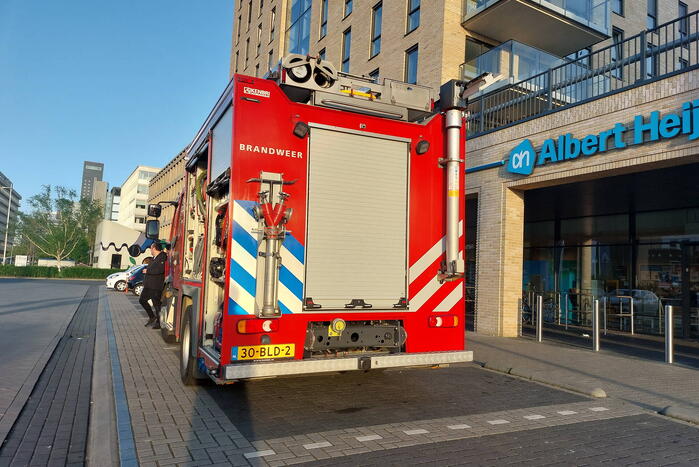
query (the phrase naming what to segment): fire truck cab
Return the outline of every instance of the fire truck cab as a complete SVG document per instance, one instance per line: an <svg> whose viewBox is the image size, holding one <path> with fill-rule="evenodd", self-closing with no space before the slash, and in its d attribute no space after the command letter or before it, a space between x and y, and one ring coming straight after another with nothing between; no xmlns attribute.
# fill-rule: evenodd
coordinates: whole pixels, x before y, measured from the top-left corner
<svg viewBox="0 0 699 467"><path fill-rule="evenodd" d="M313 57L291 55L266 79L235 74L187 150L185 186L177 201L170 239L170 272L161 319L163 337L180 342L181 376L186 384L205 377L220 383L277 376L396 367L441 365L472 360L472 352L465 350L464 317L464 157L463 102L465 83L454 81L442 86L438 108L431 88L386 79L380 84L367 78L338 72L331 64ZM158 220L147 221L147 237L157 238ZM151 205L151 214L158 214L158 207Z"/></svg>

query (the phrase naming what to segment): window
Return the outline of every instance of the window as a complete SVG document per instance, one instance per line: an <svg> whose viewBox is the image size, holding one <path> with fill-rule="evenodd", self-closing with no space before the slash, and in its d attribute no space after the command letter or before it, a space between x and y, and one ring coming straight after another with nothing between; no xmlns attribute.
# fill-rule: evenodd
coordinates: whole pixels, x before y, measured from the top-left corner
<svg viewBox="0 0 699 467"><path fill-rule="evenodd" d="M612 0L611 4L612 8L612 12L617 14L618 15L623 16L624 14L624 0Z"/></svg>
<svg viewBox="0 0 699 467"><path fill-rule="evenodd" d="M342 51L342 60L341 71L349 74L350 64L350 59L351 37L351 29L347 29L343 34Z"/></svg>
<svg viewBox="0 0 699 467"><path fill-rule="evenodd" d="M286 43L287 53L293 53L305 55L309 52L311 11L312 0L290 0L289 4L287 24L291 25L287 28Z"/></svg>
<svg viewBox="0 0 699 467"><path fill-rule="evenodd" d="M255 65L255 77L259 77L259 70L260 66L259 63Z"/></svg>
<svg viewBox="0 0 699 467"><path fill-rule="evenodd" d="M326 36L327 32L328 7L328 0L322 0L321 11L320 39Z"/></svg>
<svg viewBox="0 0 699 467"><path fill-rule="evenodd" d="M269 41L271 42L275 37L276 12L276 7L275 7L271 9L270 20L270 32Z"/></svg>
<svg viewBox="0 0 699 467"><path fill-rule="evenodd" d="M242 17L240 14L238 17L238 20L236 24L237 28L237 38L236 42L239 43L240 36L240 32L242 27Z"/></svg>
<svg viewBox="0 0 699 467"><path fill-rule="evenodd" d="M678 58L678 70L680 70L685 69L689 67L689 63L688 60L682 58Z"/></svg>
<svg viewBox="0 0 699 467"><path fill-rule="evenodd" d="M143 203L141 203L137 202L136 205L136 209L146 209L146 205Z"/></svg>
<svg viewBox="0 0 699 467"><path fill-rule="evenodd" d="M646 59L646 78L651 78L658 75L658 65L659 65L657 53L657 47L649 43L647 46Z"/></svg>
<svg viewBox="0 0 699 467"><path fill-rule="evenodd" d="M654 29L657 25L657 0L647 0L647 29Z"/></svg>
<svg viewBox="0 0 699 467"><path fill-rule="evenodd" d="M259 56L261 48L261 40L262 28L262 24L260 24L258 25L257 34L257 41L256 52L256 56Z"/></svg>
<svg viewBox="0 0 699 467"><path fill-rule="evenodd" d="M343 18L348 16L352 11L353 7L353 1L351 0L345 0L344 9L344 16Z"/></svg>
<svg viewBox="0 0 699 467"><path fill-rule="evenodd" d="M259 5L258 16L261 16L262 14L264 4L264 0L260 0Z"/></svg>
<svg viewBox="0 0 699 467"><path fill-rule="evenodd" d="M623 56L623 45L624 31L617 28L613 28L612 35L613 41L613 45L611 49L610 48L612 62L618 62L622 60ZM622 66L618 66L612 69L612 76L613 76L619 79L623 79L623 70Z"/></svg>
<svg viewBox="0 0 699 467"><path fill-rule="evenodd" d="M378 83L380 69L378 68L369 73L369 77L376 83Z"/></svg>
<svg viewBox="0 0 699 467"><path fill-rule="evenodd" d="M420 0L408 0L407 25L407 31L408 33L414 30L419 26L420 22Z"/></svg>
<svg viewBox="0 0 699 467"><path fill-rule="evenodd" d="M273 70L274 69L276 64L274 58L273 50L270 50L269 54L268 55L268 68L269 70Z"/></svg>
<svg viewBox="0 0 699 467"><path fill-rule="evenodd" d="M318 56L319 59L324 61L325 59L326 61L326 49L324 48L319 51Z"/></svg>
<svg viewBox="0 0 699 467"><path fill-rule="evenodd" d="M252 14L252 0L249 0L248 5L248 10L247 25L247 29L249 30L251 22Z"/></svg>
<svg viewBox="0 0 699 467"><path fill-rule="evenodd" d="M236 51L235 58L235 72L237 73L239 69L239 53L240 52Z"/></svg>
<svg viewBox="0 0 699 467"><path fill-rule="evenodd" d="M148 188L150 188L146 185L138 185L137 188L137 193L142 194L148 194Z"/></svg>
<svg viewBox="0 0 699 467"><path fill-rule="evenodd" d="M382 16L382 2L380 2L373 7L372 14L372 24L371 43L370 58L376 55L380 52L381 46L381 38Z"/></svg>
<svg viewBox="0 0 699 467"><path fill-rule="evenodd" d="M135 223L140 224L144 224L145 222L145 218L143 217L137 217L139 216L135 217Z"/></svg>
<svg viewBox="0 0 699 467"><path fill-rule="evenodd" d="M681 38L685 40L688 35L689 27L689 18L685 16L687 16L688 12L688 8L686 4L682 2L678 2L678 17L683 18L678 22L679 33ZM684 43L683 46L688 48L688 43Z"/></svg>
<svg viewBox="0 0 699 467"><path fill-rule="evenodd" d="M249 56L249 47L250 39L249 36L246 40L245 50L245 54L244 69L247 69Z"/></svg>
<svg viewBox="0 0 699 467"><path fill-rule="evenodd" d="M416 45L406 51L405 62L405 82L412 84L417 84L418 54L418 46Z"/></svg>

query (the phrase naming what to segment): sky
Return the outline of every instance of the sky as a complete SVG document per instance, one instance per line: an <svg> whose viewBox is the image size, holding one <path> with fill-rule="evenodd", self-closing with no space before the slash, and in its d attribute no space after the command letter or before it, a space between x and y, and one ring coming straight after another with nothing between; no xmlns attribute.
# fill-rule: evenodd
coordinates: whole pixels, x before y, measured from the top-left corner
<svg viewBox="0 0 699 467"><path fill-rule="evenodd" d="M16 190L22 197L22 210L28 210L27 199L40 191L42 185L60 185L80 191L83 160L104 162L104 179L111 186L119 186L137 165L163 166L189 143L228 82L234 0L0 0L0 169L13 183Z"/></svg>

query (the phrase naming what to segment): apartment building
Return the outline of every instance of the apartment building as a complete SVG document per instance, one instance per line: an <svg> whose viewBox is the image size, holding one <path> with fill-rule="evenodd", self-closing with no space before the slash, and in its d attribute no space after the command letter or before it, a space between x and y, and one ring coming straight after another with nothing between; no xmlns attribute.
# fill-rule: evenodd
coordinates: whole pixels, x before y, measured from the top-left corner
<svg viewBox="0 0 699 467"><path fill-rule="evenodd" d="M14 238L12 233L16 225L20 202L22 198L17 191L13 189L12 181L0 171L0 252L4 261L10 255L12 246L14 242Z"/></svg>
<svg viewBox="0 0 699 467"><path fill-rule="evenodd" d="M149 189L149 196L148 203L151 204L168 201L177 201L179 195L184 186L185 162L185 152L184 150L176 156L161 170L151 179ZM160 220L160 238L167 240L170 236L171 225L175 210L174 204L163 203Z"/></svg>
<svg viewBox="0 0 699 467"><path fill-rule="evenodd" d="M699 200L695 189L699 173L699 111L696 102L699 92L699 0L386 0L242 0L235 5L230 72L262 76L287 53L306 53L327 59L346 73L400 79L434 87L452 78L470 79L488 71L498 78L493 85L469 99L467 111L466 203L467 319L471 328L486 334L516 336L524 323L531 322L537 296L543 297L545 322L584 327L590 324L595 300L609 306L609 327L628 333L633 321L635 332L661 333L664 306L675 306L677 336L699 337Z"/></svg>
<svg viewBox="0 0 699 467"><path fill-rule="evenodd" d="M150 181L160 170L160 168L145 166L137 166L134 170L121 185L119 204L118 223L126 227L140 231L145 231L145 223L147 215L147 207L149 196L149 185Z"/></svg>

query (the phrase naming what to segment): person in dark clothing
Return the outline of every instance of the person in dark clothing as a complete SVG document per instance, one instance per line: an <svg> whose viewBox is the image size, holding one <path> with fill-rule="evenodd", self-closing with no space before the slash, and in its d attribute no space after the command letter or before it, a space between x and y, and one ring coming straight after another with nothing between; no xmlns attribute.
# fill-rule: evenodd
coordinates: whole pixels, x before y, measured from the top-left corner
<svg viewBox="0 0 699 467"><path fill-rule="evenodd" d="M162 245L156 241L151 244L150 249L153 259L144 271L143 289L139 301L149 316L149 319L145 326L153 325L153 329L160 329L159 315L161 304L161 300L164 284L167 256L163 250ZM154 304L152 308L149 302L149 300Z"/></svg>

